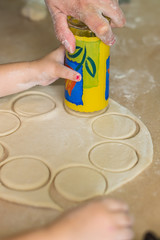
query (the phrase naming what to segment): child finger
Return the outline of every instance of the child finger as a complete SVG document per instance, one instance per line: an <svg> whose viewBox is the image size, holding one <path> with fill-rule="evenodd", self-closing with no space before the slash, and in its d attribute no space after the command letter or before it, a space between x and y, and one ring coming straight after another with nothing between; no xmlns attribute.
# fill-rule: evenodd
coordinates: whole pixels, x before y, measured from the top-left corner
<svg viewBox="0 0 160 240"><path fill-rule="evenodd" d="M117 224L118 226L127 227L132 227L133 225L133 218L128 214L123 213L125 212L118 212L116 213L117 212L111 214L115 214L113 215L112 215L114 219L114 220Z"/></svg>
<svg viewBox="0 0 160 240"><path fill-rule="evenodd" d="M128 212L129 210L129 208L127 204L119 200L114 199L104 198L103 201L105 205L107 208L108 209L111 211L123 211Z"/></svg>
<svg viewBox="0 0 160 240"><path fill-rule="evenodd" d="M56 76L58 76L58 77L74 81L79 82L81 79L81 75L77 72L65 66L60 64L56 64L55 68L56 70Z"/></svg>
<svg viewBox="0 0 160 240"><path fill-rule="evenodd" d="M118 240L132 240L134 237L134 233L132 229L130 228L122 228L124 227L120 228L116 231L115 232L115 238L113 239Z"/></svg>

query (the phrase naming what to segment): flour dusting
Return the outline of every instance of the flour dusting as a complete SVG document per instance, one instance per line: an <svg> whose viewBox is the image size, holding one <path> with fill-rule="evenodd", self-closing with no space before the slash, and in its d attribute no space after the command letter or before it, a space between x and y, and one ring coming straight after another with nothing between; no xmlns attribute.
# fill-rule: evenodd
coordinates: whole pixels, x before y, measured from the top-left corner
<svg viewBox="0 0 160 240"><path fill-rule="evenodd" d="M120 97L122 97L128 100L130 100L134 102L136 99L138 97L143 94L147 94L148 93L156 86L155 81L153 77L148 71L140 70L138 71L134 69L129 69L128 72L124 73L115 69L112 69L112 81L114 81L114 87L111 83L110 90L110 92L113 93L116 91L116 94ZM116 88L115 90L115 86L116 84Z"/></svg>

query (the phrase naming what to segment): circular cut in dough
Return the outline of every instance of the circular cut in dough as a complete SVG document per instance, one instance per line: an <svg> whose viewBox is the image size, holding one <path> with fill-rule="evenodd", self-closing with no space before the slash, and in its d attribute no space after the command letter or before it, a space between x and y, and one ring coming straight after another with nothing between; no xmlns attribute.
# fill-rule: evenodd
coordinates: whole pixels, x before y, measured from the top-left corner
<svg viewBox="0 0 160 240"><path fill-rule="evenodd" d="M2 144L0 144L0 161L4 159L3 158L5 153L4 146L3 148Z"/></svg>
<svg viewBox="0 0 160 240"><path fill-rule="evenodd" d="M108 106L104 109L98 111L92 112L80 112L70 109L65 103L64 105L66 112L74 116L88 118L90 117L94 117L102 114L107 111L108 107Z"/></svg>
<svg viewBox="0 0 160 240"><path fill-rule="evenodd" d="M19 190L23 191L34 190L41 187L45 185L49 179L50 175L50 172L48 168L44 163L37 159L26 157L22 157L10 161L3 165L0 171L0 178L2 183L7 187L14 190Z"/></svg>
<svg viewBox="0 0 160 240"><path fill-rule="evenodd" d="M40 94L29 94L21 97L16 100L13 105L13 110L18 114L25 117L31 117L41 115L47 113L51 111L55 108L56 104L55 103L50 97Z"/></svg>
<svg viewBox="0 0 160 240"><path fill-rule="evenodd" d="M89 158L92 163L92 164L101 169L112 172L123 172L129 170L135 166L136 165L138 161L138 157L135 150L131 147L128 145L121 143L107 142L109 143L103 143L96 146L90 151Z"/></svg>
<svg viewBox="0 0 160 240"><path fill-rule="evenodd" d="M97 118L93 123L93 129L96 134L102 137L104 137L110 139L118 140L119 139L125 139L133 137L136 134L137 130L137 123L126 115L114 114L107 114L107 115Z"/></svg>
<svg viewBox="0 0 160 240"><path fill-rule="evenodd" d="M14 114L6 111L0 111L0 137L8 135L14 132L20 127L20 123L21 123L19 118Z"/></svg>
<svg viewBox="0 0 160 240"><path fill-rule="evenodd" d="M82 201L104 194L107 188L107 183L105 178L97 171L93 169L86 167L79 166L77 167L70 167L59 172L56 177L54 182L56 190L65 198L71 201Z"/></svg>

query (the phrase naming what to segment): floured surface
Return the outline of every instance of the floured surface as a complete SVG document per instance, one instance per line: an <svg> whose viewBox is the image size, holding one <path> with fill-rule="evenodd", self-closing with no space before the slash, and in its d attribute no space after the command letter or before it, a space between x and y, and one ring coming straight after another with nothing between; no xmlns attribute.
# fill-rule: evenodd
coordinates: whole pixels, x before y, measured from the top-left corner
<svg viewBox="0 0 160 240"><path fill-rule="evenodd" d="M4 123L4 115L8 124L7 115L9 120L15 119L12 129L15 131L5 130L7 136L0 139L1 146L7 145L9 156L1 161L0 168L0 188L1 198L15 202L35 206L47 207L60 210L97 196L105 195L116 189L125 183L133 179L147 167L152 162L153 152L152 140L148 131L144 124L128 111L128 110L112 100L110 100L109 109L104 113L100 115L86 118L69 114L65 109L63 104L64 86L50 86L45 88L37 87L30 91L5 98L6 102L1 104L0 125ZM15 124L18 118L19 125ZM57 201L57 195L61 197ZM3 153L1 148L1 156ZM63 203L67 200L67 204Z"/></svg>

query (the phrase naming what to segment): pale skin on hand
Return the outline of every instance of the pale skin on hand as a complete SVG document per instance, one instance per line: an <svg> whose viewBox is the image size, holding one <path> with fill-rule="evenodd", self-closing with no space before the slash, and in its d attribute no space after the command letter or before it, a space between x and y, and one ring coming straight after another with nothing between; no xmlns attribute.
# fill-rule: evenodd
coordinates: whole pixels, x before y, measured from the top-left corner
<svg viewBox="0 0 160 240"><path fill-rule="evenodd" d="M67 16L71 16L85 23L105 44L109 45L113 45L115 41L115 37L112 31L112 27L123 27L125 23L125 18L123 13L120 8L117 0L45 0L47 6L51 14L52 19L54 24L57 37L62 43L69 52L73 53L75 49L75 40L74 36L68 27L67 20ZM110 17L111 21L110 23L104 16Z"/></svg>
<svg viewBox="0 0 160 240"><path fill-rule="evenodd" d="M64 62L65 50L63 46L60 46L59 48L41 59L35 61L29 62L16 63L0 65L0 97L4 97L4 96L20 92L28 89L34 86L39 85L45 86L50 84L54 82L58 79L61 78L65 78L69 79L73 81L80 81L81 79L81 75L71 69L64 66Z"/></svg>
<svg viewBox="0 0 160 240"><path fill-rule="evenodd" d="M93 200L90 202L86 203L82 206L75 209L67 213L62 216L50 226L40 230L23 235L12 238L7 240L53 240L90 240L88 239L97 240L133 240L133 231L132 229L133 221L129 214L128 206L125 204L119 201L111 199L100 199L98 200Z"/></svg>

